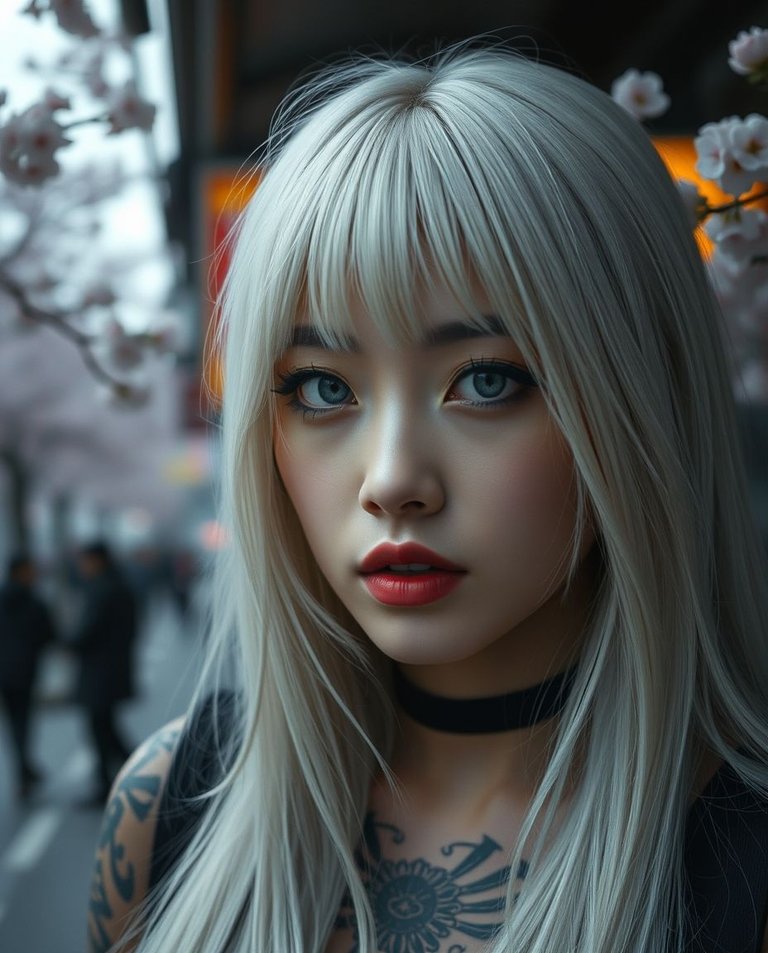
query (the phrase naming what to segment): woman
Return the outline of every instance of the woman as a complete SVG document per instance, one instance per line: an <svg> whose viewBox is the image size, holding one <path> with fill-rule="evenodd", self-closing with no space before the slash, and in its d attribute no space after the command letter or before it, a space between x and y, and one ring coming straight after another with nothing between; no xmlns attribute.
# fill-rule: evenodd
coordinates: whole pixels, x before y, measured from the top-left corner
<svg viewBox="0 0 768 953"><path fill-rule="evenodd" d="M226 339L223 433L223 517L232 539L219 570L210 656L191 716L158 732L130 759L113 791L97 856L90 923L92 948L195 953L317 951L596 953L764 949L768 860L768 664L765 563L750 513L718 313L680 199L644 131L605 95L574 76L510 53L466 46L417 64L364 60L311 82L283 111L265 160L267 171L240 225L223 299Z"/></svg>

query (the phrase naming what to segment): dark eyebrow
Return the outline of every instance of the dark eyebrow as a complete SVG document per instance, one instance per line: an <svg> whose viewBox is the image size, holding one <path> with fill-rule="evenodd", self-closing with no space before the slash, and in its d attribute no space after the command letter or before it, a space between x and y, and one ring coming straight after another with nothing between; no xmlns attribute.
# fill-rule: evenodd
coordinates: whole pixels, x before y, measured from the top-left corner
<svg viewBox="0 0 768 953"><path fill-rule="evenodd" d="M350 336L343 338L338 348L331 347L312 325L299 325L294 327L288 347L306 347L327 350L340 350L352 353L359 353L361 349L356 339Z"/></svg>
<svg viewBox="0 0 768 953"><path fill-rule="evenodd" d="M429 330L420 343L426 347L442 345L464 340L496 336L509 336L499 317L495 315L484 315L485 327L466 323L459 321L444 324Z"/></svg>
<svg viewBox="0 0 768 953"><path fill-rule="evenodd" d="M465 340L496 336L509 336L499 317L495 315L484 315L485 327L459 321L451 322L430 329L419 342L420 346L433 347ZM325 350L333 350L321 336L315 328L309 325L299 325L294 327L289 347L310 347ZM360 353L361 349L358 341L352 336L342 339L339 350L352 353Z"/></svg>

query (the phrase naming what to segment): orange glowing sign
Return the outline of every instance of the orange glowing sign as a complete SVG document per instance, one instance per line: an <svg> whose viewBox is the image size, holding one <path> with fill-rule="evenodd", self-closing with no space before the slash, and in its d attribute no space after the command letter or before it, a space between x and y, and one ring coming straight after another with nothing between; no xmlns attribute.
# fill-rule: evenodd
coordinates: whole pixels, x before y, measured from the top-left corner
<svg viewBox="0 0 768 953"><path fill-rule="evenodd" d="M226 240L239 215L248 203L261 177L257 169L245 177L240 169L222 166L204 170L201 183L202 201L202 229L203 261L209 263L208 270L204 269L205 281L203 300L208 309L204 317L203 387L214 404L220 403L222 392L222 363L216 348L216 335L218 328L218 316L215 305L229 264L229 247Z"/></svg>
<svg viewBox="0 0 768 953"><path fill-rule="evenodd" d="M700 192L711 206L725 205L733 201L733 197L722 191L716 183L699 175L695 168L697 157L693 139L685 136L667 136L665 137L654 137L653 142L673 177L677 180L686 179L696 184ZM695 234L703 255L708 258L714 245L702 228L698 227ZM757 184L747 195L754 193L765 187ZM761 203L755 203L755 207L759 207Z"/></svg>

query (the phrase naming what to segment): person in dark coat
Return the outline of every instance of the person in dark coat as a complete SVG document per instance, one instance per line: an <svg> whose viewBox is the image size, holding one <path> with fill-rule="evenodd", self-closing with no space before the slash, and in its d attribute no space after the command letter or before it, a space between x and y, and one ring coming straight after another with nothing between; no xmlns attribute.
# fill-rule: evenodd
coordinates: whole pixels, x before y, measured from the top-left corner
<svg viewBox="0 0 768 953"><path fill-rule="evenodd" d="M16 763L20 797L27 797L33 785L41 780L41 774L29 759L29 730L33 701L33 694L41 655L46 645L55 639L55 630L52 616L46 604L33 589L37 573L34 561L26 554L16 554L9 560L6 581L0 591L0 695L7 715Z"/></svg>
<svg viewBox="0 0 768 953"><path fill-rule="evenodd" d="M98 789L92 801L101 804L107 798L114 775L131 750L118 727L116 710L119 703L134 696L134 652L137 630L137 607L135 594L124 579L107 545L99 541L83 546L78 553L78 567L85 585L85 597L81 622L71 645L81 660L75 696L85 711L97 759Z"/></svg>

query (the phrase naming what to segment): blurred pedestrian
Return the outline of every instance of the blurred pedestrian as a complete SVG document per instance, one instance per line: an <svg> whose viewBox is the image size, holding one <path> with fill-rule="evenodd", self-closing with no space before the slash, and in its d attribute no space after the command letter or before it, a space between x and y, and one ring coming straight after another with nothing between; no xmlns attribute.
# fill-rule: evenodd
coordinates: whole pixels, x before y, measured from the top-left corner
<svg viewBox="0 0 768 953"><path fill-rule="evenodd" d="M8 719L16 764L19 795L23 798L28 796L34 784L42 780L41 774L31 761L29 754L29 731L33 702L33 695L42 651L55 637L55 629L50 609L34 589L37 576L37 568L32 558L26 553L19 553L11 557L8 564L6 580L0 591L0 693Z"/></svg>
<svg viewBox="0 0 768 953"><path fill-rule="evenodd" d="M117 723L117 707L120 702L134 696L134 652L137 630L137 608L135 594L122 575L110 549L104 541L94 541L79 549L77 560L79 572L85 585L85 595L81 622L71 643L79 657L80 667L75 696L85 711L97 761L98 788L89 804L101 804L105 801L117 769L129 754L130 746L124 739Z"/></svg>

